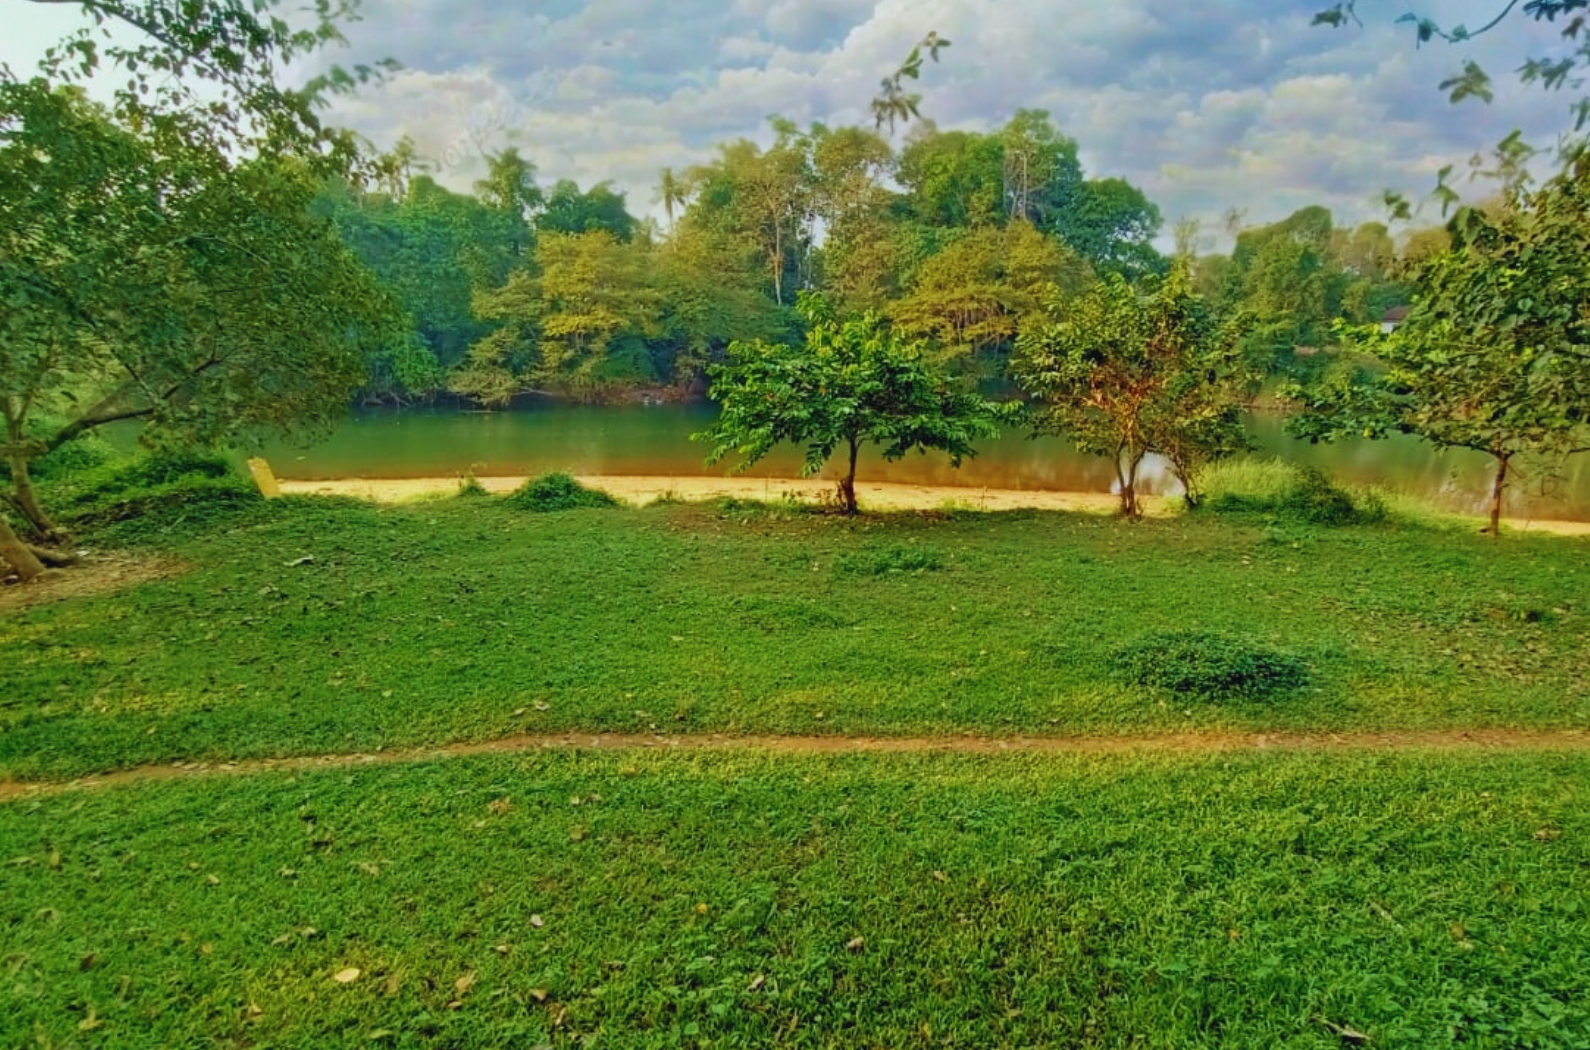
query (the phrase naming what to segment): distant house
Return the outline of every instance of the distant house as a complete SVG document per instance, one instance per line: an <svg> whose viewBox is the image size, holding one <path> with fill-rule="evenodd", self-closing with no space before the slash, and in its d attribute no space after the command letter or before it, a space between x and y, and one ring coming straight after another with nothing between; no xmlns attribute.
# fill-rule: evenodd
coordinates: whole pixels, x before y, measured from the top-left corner
<svg viewBox="0 0 1590 1050"><path fill-rule="evenodd" d="M1396 330L1406 319L1410 311L1410 306L1398 306L1387 310L1383 317L1381 325L1381 332L1388 334Z"/></svg>

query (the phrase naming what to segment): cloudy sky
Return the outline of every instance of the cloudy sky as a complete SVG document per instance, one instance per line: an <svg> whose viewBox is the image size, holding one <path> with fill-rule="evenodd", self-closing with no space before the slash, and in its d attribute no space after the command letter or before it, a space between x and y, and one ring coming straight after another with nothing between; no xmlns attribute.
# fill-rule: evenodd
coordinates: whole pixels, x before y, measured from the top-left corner
<svg viewBox="0 0 1590 1050"><path fill-rule="evenodd" d="M391 56L404 66L387 84L339 106L336 116L384 148L409 133L445 183L465 190L480 173L482 152L514 143L538 164L544 181L571 176L585 185L608 178L628 193L632 211L655 214L654 187L661 167L684 168L711 155L715 143L740 136L766 141L768 115L831 123L868 122L867 101L915 41L931 28L954 41L941 64L925 70L923 113L945 128L988 129L1005 122L1017 107L1045 108L1078 143L1089 174L1123 176L1142 186L1172 220L1195 216L1214 229L1228 208L1244 208L1250 221L1271 221L1306 203L1327 203L1344 222L1379 216L1378 197L1388 187L1419 194L1433 185L1435 172L1521 127L1538 143L1550 144L1566 124L1566 99L1516 85L1508 70L1557 43L1551 31L1516 17L1474 45L1413 48L1410 27L1393 25L1407 3L1424 3L1450 24L1487 22L1504 0L1362 0L1366 27L1335 31L1309 25L1322 0L524 0L366 0L364 21L348 27L349 47L334 57L344 63ZM73 20L71 9L10 1L0 59L22 69ZM1450 106L1435 85L1473 55L1497 75L1497 102Z"/></svg>

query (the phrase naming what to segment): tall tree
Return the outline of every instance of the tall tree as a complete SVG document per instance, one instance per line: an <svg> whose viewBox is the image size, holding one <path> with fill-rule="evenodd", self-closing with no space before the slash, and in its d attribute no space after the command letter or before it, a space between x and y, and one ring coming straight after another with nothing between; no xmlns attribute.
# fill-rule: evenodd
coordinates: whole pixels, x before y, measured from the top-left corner
<svg viewBox="0 0 1590 1050"><path fill-rule="evenodd" d="M1152 244L1164 224L1160 210L1138 188L1119 178L1090 179L1077 189L1071 205L1061 210L1050 220L1047 228L1060 237L1101 272L1116 272L1132 280L1164 271L1164 260Z"/></svg>
<svg viewBox="0 0 1590 1050"><path fill-rule="evenodd" d="M235 438L256 430L322 426L341 412L364 375L364 360L400 323L391 304L330 228L307 208L319 182L306 167L290 158L237 159L192 143L203 138L197 129L158 135L122 127L72 89L53 90L39 81L0 83L0 243L0 398L10 476L9 500L44 537L58 532L31 488L30 467L35 459L98 427L117 421L140 421L146 440L202 444ZM167 114L162 128L182 127L184 114Z"/></svg>
<svg viewBox="0 0 1590 1050"><path fill-rule="evenodd" d="M808 271L813 235L813 188L809 142L790 121L774 119L775 143L765 152L746 139L722 146L717 160L692 170L688 179L695 194L685 219L701 229L725 233L756 249L763 258L770 294L780 307L792 298L791 290L799 290Z"/></svg>
<svg viewBox="0 0 1590 1050"><path fill-rule="evenodd" d="M1063 236L1069 219L1082 203L1083 175L1075 141L1059 133L1045 110L1020 109L999 134L1003 155L1006 209L1009 219L1029 222L1041 229L1058 231Z"/></svg>
<svg viewBox="0 0 1590 1050"><path fill-rule="evenodd" d="M517 270L503 287L478 293L475 306L479 317L500 326L476 344L450 381L451 390L488 404L503 404L517 394L537 387L589 398L600 396L608 386L620 381L653 381L644 339L658 334L658 304L645 246L620 241L604 228L577 234L545 233L538 240L534 270Z"/></svg>
<svg viewBox="0 0 1590 1050"><path fill-rule="evenodd" d="M733 343L727 363L713 368L711 395L723 408L718 423L698 437L712 442L711 464L733 454L742 457L741 469L752 465L785 441L805 446L804 476L817 475L837 452L842 458L839 499L846 513L858 512L855 482L860 450L870 443L879 446L886 459L897 459L914 450L937 449L948 453L954 465L975 454L975 442L995 436L1004 408L958 388L948 376L928 365L923 346L898 339L874 314L838 321L823 298L806 292L798 307L809 327L804 347L758 341Z"/></svg>
<svg viewBox="0 0 1590 1050"><path fill-rule="evenodd" d="M1005 178L1003 145L998 136L966 132L939 132L930 124L921 124L909 135L899 160L897 178L906 191L905 203L916 220L929 225L957 228L999 224L1005 219Z"/></svg>
<svg viewBox="0 0 1590 1050"><path fill-rule="evenodd" d="M1056 295L1063 301L1078 295L1093 277L1087 264L1061 242L1043 235L1023 220L1003 229L989 228L972 231L926 261L911 292L889 306L888 315L904 333L931 341L941 361L960 360L1008 352L1022 328L1041 319Z"/></svg>
<svg viewBox="0 0 1590 1050"><path fill-rule="evenodd" d="M676 217L676 210L688 202L688 189L685 180L676 175L672 167L663 168L659 180L657 201L663 205L671 230L675 223Z"/></svg>
<svg viewBox="0 0 1590 1050"><path fill-rule="evenodd" d="M546 200L545 207L537 223L538 230L546 233L579 234L605 230L615 241L628 242L633 238L637 229L637 221L627 210L625 195L614 190L609 182L602 182L582 193L574 180L559 180Z"/></svg>

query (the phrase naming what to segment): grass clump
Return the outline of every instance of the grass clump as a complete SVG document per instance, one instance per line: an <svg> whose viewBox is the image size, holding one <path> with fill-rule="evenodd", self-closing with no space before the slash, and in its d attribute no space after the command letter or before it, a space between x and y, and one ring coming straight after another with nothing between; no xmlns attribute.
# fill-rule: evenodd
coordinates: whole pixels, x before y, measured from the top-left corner
<svg viewBox="0 0 1590 1050"><path fill-rule="evenodd" d="M207 453L181 452L145 456L92 469L63 479L52 494L64 510L62 516L73 527L94 528L125 524L121 532L143 533L162 530L180 522L203 527L240 508L256 505L263 500L254 484L239 475L223 456Z"/></svg>
<svg viewBox="0 0 1590 1050"><path fill-rule="evenodd" d="M458 498L476 499L490 496L489 493L472 472L463 476L460 480L457 494Z"/></svg>
<svg viewBox="0 0 1590 1050"><path fill-rule="evenodd" d="M943 569L944 561L942 554L935 548L917 545L896 544L884 547L847 552L839 556L834 567L836 574L843 576L881 576L925 573Z"/></svg>
<svg viewBox="0 0 1590 1050"><path fill-rule="evenodd" d="M1191 631L1173 631L1149 633L1116 648L1110 661L1117 676L1136 685L1165 689L1178 694L1208 698L1273 699L1299 690L1308 680L1307 666L1297 657L1223 633Z"/></svg>
<svg viewBox="0 0 1590 1050"><path fill-rule="evenodd" d="M531 480L507 497L505 502L516 509L538 513L579 509L615 507L619 505L617 500L608 493L583 486L568 473L553 473Z"/></svg>
<svg viewBox="0 0 1590 1050"><path fill-rule="evenodd" d="M1386 519L1388 515L1384 501L1375 493L1354 493L1335 483L1328 475L1314 468L1301 468L1275 461L1245 461L1217 466L1206 481L1206 506L1218 513L1250 513L1263 514L1299 524L1332 527L1380 523Z"/></svg>

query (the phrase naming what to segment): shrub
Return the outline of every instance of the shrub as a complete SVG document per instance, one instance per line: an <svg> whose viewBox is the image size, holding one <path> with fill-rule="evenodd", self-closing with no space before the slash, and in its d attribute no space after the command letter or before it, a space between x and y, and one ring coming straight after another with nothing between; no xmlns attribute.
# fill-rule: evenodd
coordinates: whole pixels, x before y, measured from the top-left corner
<svg viewBox="0 0 1590 1050"><path fill-rule="evenodd" d="M1299 471L1295 480L1281 496L1277 508L1281 515L1312 524L1335 526L1353 524L1359 519L1358 509L1351 495L1337 486L1321 471L1312 468Z"/></svg>
<svg viewBox="0 0 1590 1050"><path fill-rule="evenodd" d="M943 556L934 548L908 545L894 545L889 547L851 552L842 555L835 561L835 572L840 575L861 576L877 576L927 572L942 569Z"/></svg>
<svg viewBox="0 0 1590 1050"><path fill-rule="evenodd" d="M195 476L217 479L233 476L233 465L221 455L208 452L179 451L154 454L136 459L129 464L113 471L107 479L110 485L117 486L119 491L153 487L172 483L184 478Z"/></svg>
<svg viewBox="0 0 1590 1050"><path fill-rule="evenodd" d="M489 492L480 483L473 473L468 473L460 481L457 496L461 498L479 498L489 496Z"/></svg>
<svg viewBox="0 0 1590 1050"><path fill-rule="evenodd" d="M1228 634L1191 631L1170 631L1149 633L1116 648L1110 660L1117 676L1135 685L1165 689L1178 694L1214 698L1269 699L1295 691L1308 682L1307 666L1293 655L1254 644Z"/></svg>
<svg viewBox="0 0 1590 1050"><path fill-rule="evenodd" d="M235 473L226 459L212 454L175 453L149 456L93 468L51 483L52 496L59 501L65 523L88 528L140 521L140 527L167 528L180 522L207 522L234 509L264 501L253 483Z"/></svg>
<svg viewBox="0 0 1590 1050"><path fill-rule="evenodd" d="M614 507L619 502L606 492L588 488L580 484L571 476L565 473L553 473L530 481L507 497L505 502L514 508L532 512L550 512L576 509Z"/></svg>
<svg viewBox="0 0 1590 1050"><path fill-rule="evenodd" d="M1381 522L1388 516L1384 502L1375 494L1355 494L1337 485L1324 473L1314 468L1300 468L1273 461L1229 465L1212 474L1209 480L1207 506L1217 513L1262 513L1298 523L1331 527Z"/></svg>
<svg viewBox="0 0 1590 1050"><path fill-rule="evenodd" d="M116 453L109 444L97 437L89 435L68 443L41 457L31 464L30 474L36 481L45 481L83 473L103 466L115 458Z"/></svg>
<svg viewBox="0 0 1590 1050"><path fill-rule="evenodd" d="M137 531L167 529L179 524L207 525L239 509L263 504L263 498L251 482L236 476L215 478L198 475L186 475L168 483L129 490L79 508L73 515L73 524L90 527L137 522Z"/></svg>

